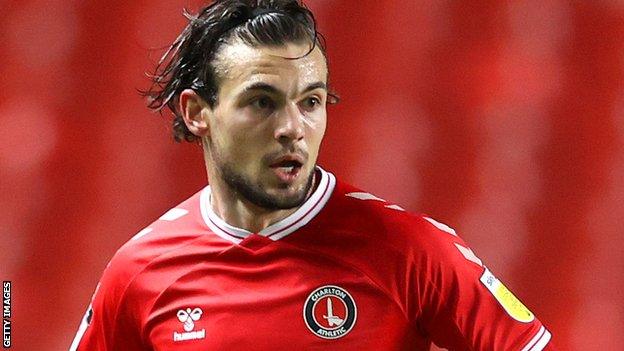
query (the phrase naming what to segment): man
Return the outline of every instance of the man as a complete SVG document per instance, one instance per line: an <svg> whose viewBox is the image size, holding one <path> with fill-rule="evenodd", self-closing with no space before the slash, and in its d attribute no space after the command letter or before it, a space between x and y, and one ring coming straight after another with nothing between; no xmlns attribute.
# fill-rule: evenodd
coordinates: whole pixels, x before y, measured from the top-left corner
<svg viewBox="0 0 624 351"><path fill-rule="evenodd" d="M106 269L72 346L71 350L343 350L428 350L432 342L449 350L553 350L550 332L497 280L451 228L428 217L410 214L396 205L336 180L332 174L315 165L326 125L326 105L334 100L328 89L328 70L324 49L315 28L314 16L296 0L224 0L213 3L195 16L162 60L149 93L152 108L159 110L167 105L174 113L174 136L179 140L202 142L210 185L171 210L136 235L117 252Z"/></svg>

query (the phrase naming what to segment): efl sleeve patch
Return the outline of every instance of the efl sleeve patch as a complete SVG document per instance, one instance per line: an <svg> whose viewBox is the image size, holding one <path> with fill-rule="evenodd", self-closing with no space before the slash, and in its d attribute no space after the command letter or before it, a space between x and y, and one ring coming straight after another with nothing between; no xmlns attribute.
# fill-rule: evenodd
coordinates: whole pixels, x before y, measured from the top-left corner
<svg viewBox="0 0 624 351"><path fill-rule="evenodd" d="M534 314L517 298L513 294L505 285L501 282L486 268L480 280L491 293L509 315L516 320L520 322L527 323L532 322L535 318Z"/></svg>

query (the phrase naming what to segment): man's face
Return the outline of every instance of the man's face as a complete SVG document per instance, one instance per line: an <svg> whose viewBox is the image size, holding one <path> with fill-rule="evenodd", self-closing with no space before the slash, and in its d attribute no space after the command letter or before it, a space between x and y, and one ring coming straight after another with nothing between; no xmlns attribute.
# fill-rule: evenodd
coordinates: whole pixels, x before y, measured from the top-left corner
<svg viewBox="0 0 624 351"><path fill-rule="evenodd" d="M231 189L255 205L272 210L293 208L302 204L312 185L312 177L320 146L326 127L327 80L327 64L322 52L317 48L304 57L309 50L309 44L289 44L278 47L251 47L239 41L223 46L216 57L216 63L219 88L217 104L208 116L209 134L206 138L209 155L209 164Z"/></svg>

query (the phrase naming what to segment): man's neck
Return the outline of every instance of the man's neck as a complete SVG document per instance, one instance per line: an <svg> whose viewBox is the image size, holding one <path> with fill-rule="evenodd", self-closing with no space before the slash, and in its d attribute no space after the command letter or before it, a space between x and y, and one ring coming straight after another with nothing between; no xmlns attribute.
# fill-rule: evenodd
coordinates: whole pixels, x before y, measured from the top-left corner
<svg viewBox="0 0 624 351"><path fill-rule="evenodd" d="M229 225L246 230L253 233L257 233L269 226L284 219L296 211L300 206L294 208L281 210L268 209L255 205L245 198L238 192L230 188L220 177L210 174L211 178L211 192L210 205L214 213ZM313 175L313 183L306 195L306 200L310 197L318 185L318 177Z"/></svg>

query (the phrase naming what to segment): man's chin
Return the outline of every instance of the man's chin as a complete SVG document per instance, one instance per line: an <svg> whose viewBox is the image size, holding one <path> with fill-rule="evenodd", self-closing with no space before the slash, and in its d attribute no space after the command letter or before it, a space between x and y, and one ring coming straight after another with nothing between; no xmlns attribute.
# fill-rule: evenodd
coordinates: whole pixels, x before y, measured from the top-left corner
<svg viewBox="0 0 624 351"><path fill-rule="evenodd" d="M226 164L221 167L220 172L223 178L230 188L235 191L248 201L256 206L269 210L286 210L295 208L300 206L305 202L313 184L313 171L305 175L301 173L295 182L280 182L273 178L264 179L264 181L254 181L240 173L235 171L235 169Z"/></svg>
<svg viewBox="0 0 624 351"><path fill-rule="evenodd" d="M305 202L305 198L273 198L267 203L262 207L271 210L288 210L297 208L301 206Z"/></svg>
<svg viewBox="0 0 624 351"><path fill-rule="evenodd" d="M255 193L253 198L248 198L251 202L264 208L278 210L285 210L299 207L306 201L311 189L312 185L313 177L311 173L308 177L306 177L303 184L280 183L267 187L263 187L262 193Z"/></svg>
<svg viewBox="0 0 624 351"><path fill-rule="evenodd" d="M301 206L306 200L307 196L307 192L305 188L294 192L288 189L279 189L274 192L266 193L266 199L269 201L267 202L272 204L274 209L282 209L280 210L292 209Z"/></svg>

